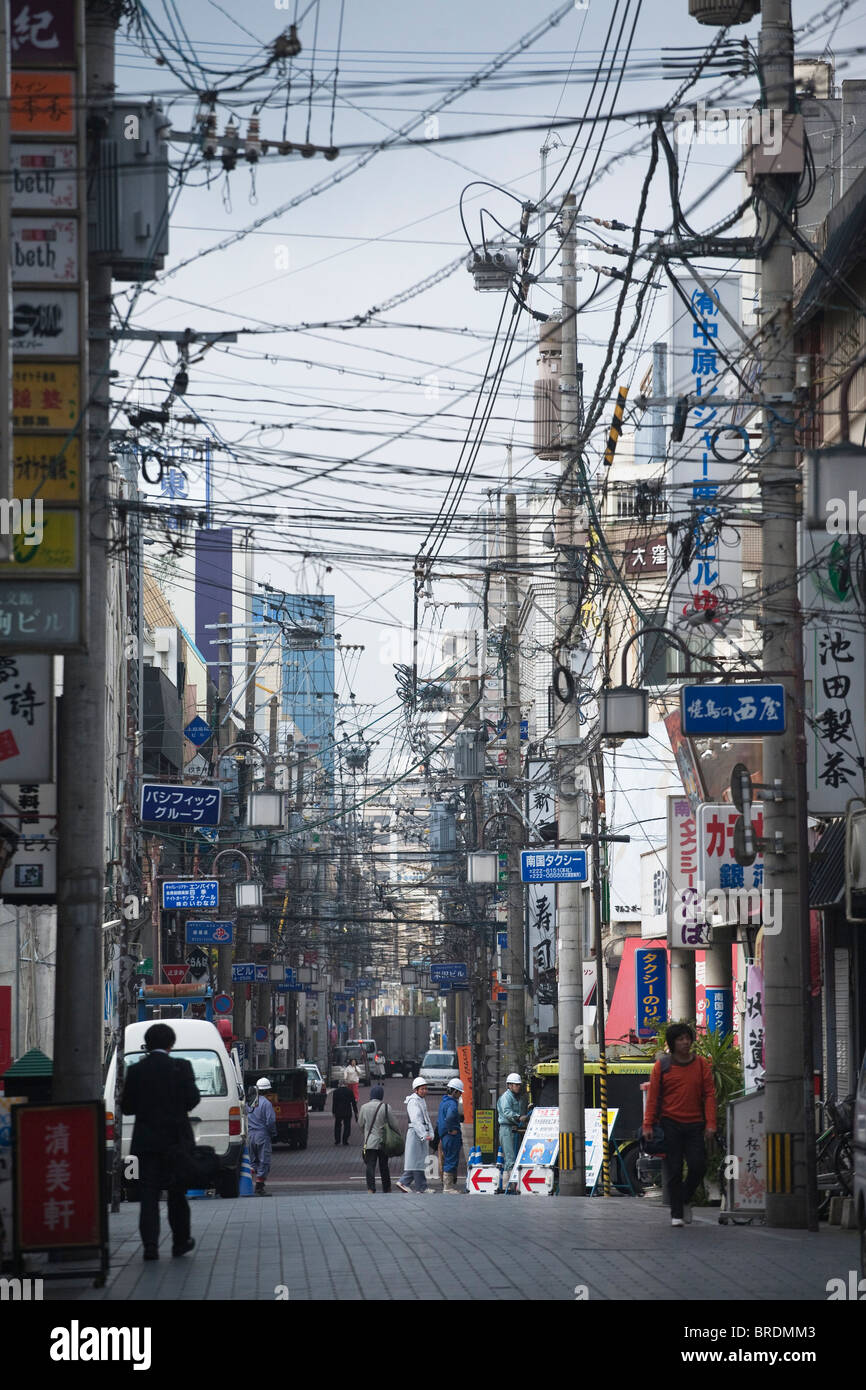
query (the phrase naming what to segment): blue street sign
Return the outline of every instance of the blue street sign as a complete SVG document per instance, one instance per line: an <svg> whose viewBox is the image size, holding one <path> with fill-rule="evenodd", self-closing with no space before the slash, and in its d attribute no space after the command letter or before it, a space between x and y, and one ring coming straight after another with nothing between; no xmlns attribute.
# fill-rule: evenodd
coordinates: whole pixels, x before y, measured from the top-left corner
<svg viewBox="0 0 866 1390"><path fill-rule="evenodd" d="M182 786L144 783L142 789L140 821L148 823L184 824L217 826L220 821L221 790L212 786L186 787Z"/></svg>
<svg viewBox="0 0 866 1390"><path fill-rule="evenodd" d="M500 740L504 740L507 735L507 718L502 718L497 725L497 730ZM529 736L528 731L528 719L520 719L520 737L521 741L527 741Z"/></svg>
<svg viewBox="0 0 866 1390"><path fill-rule="evenodd" d="M303 992L304 988L302 985L291 983L284 984L279 984L274 987L277 992Z"/></svg>
<svg viewBox="0 0 866 1390"><path fill-rule="evenodd" d="M256 982L264 983L268 982L270 977L269 972L269 966L266 964L255 964L255 978Z"/></svg>
<svg viewBox="0 0 866 1390"><path fill-rule="evenodd" d="M258 1026L254 1031L254 1035L255 1041L262 1043L267 1041L267 1028L263 1026Z"/></svg>
<svg viewBox="0 0 866 1390"><path fill-rule="evenodd" d="M587 878L587 864L586 851L582 849L570 850L561 849L548 851L521 851L521 881L529 883L536 882L566 882L570 881L585 882Z"/></svg>
<svg viewBox="0 0 866 1390"><path fill-rule="evenodd" d="M232 983L250 983L255 981L255 976L256 968L254 963L237 963L232 965Z"/></svg>
<svg viewBox="0 0 866 1390"><path fill-rule="evenodd" d="M430 967L430 978L433 983L445 983L450 984L466 982L468 978L468 966L463 963L433 963Z"/></svg>
<svg viewBox="0 0 866 1390"><path fill-rule="evenodd" d="M507 932L497 932L497 944L498 948L503 950L507 949L508 941Z"/></svg>
<svg viewBox="0 0 866 1390"><path fill-rule="evenodd" d="M636 988L636 1032L640 1038L654 1037L667 1018L667 951L663 948L640 948L635 951Z"/></svg>
<svg viewBox="0 0 866 1390"><path fill-rule="evenodd" d="M184 734L186 738L196 746L200 747L212 737L212 731L209 725L197 715L184 729Z"/></svg>
<svg viewBox="0 0 866 1390"><path fill-rule="evenodd" d="M684 735L738 735L747 736L783 733L786 727L785 696L784 686L777 684L737 684L687 685L681 691L682 731Z"/></svg>
<svg viewBox="0 0 866 1390"><path fill-rule="evenodd" d="M234 922L228 921L194 920L189 918L185 925L185 939L187 944L209 944L226 945L233 943L233 934Z"/></svg>
<svg viewBox="0 0 866 1390"><path fill-rule="evenodd" d="M162 907L166 910L197 908L216 908L219 904L219 886L217 880L202 879L164 882L162 886Z"/></svg>
<svg viewBox="0 0 866 1390"><path fill-rule="evenodd" d="M233 1005L233 999L231 995L221 993L214 996L213 1001L213 1008L216 1013L223 1015L231 1013Z"/></svg>
<svg viewBox="0 0 866 1390"><path fill-rule="evenodd" d="M285 973L285 984L296 984L294 969L288 966L284 967Z"/></svg>
<svg viewBox="0 0 866 1390"><path fill-rule="evenodd" d="M716 1033L723 1037L728 1036L733 1030L733 993L731 989L706 987L706 1027L708 1033Z"/></svg>

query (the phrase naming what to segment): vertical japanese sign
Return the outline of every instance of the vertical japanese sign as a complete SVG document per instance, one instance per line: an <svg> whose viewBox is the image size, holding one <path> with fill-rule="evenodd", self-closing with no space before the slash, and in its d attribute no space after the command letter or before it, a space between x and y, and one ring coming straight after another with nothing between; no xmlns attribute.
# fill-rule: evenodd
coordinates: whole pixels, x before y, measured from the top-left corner
<svg viewBox="0 0 866 1390"><path fill-rule="evenodd" d="M717 277L708 291L690 276L676 277L685 301L671 288L673 395L716 399L688 410L682 442L672 444L671 517L679 526L680 547L691 544L689 563L674 591L673 610L678 616L723 609L741 594L741 541L733 529L721 530L725 514L740 493L736 480L749 449L748 433L741 427L733 428L733 411L739 384L724 360L738 358L742 345L732 323L740 324L740 277L727 274ZM674 574L680 562L679 554L672 557L670 574Z"/></svg>
<svg viewBox="0 0 866 1390"><path fill-rule="evenodd" d="M13 1110L14 1138L14 1175L15 1247L20 1252L67 1248L95 1248L105 1244L107 1219L104 1192L104 1107L101 1101L72 1104L22 1105Z"/></svg>
<svg viewBox="0 0 866 1390"><path fill-rule="evenodd" d="M672 948L701 948L709 942L709 929L700 914L702 898L698 860L696 820L689 801L684 797L668 797L667 810L668 832L667 850L668 892L668 940Z"/></svg>
<svg viewBox="0 0 866 1390"><path fill-rule="evenodd" d="M54 704L52 658L46 655L0 655L0 782L48 783L53 778L53 752Z"/></svg>
<svg viewBox="0 0 866 1390"><path fill-rule="evenodd" d="M640 948L635 951L636 989L636 1032L641 1039L655 1036L667 1018L667 951L663 948Z"/></svg>
<svg viewBox="0 0 866 1390"><path fill-rule="evenodd" d="M763 1086L765 1070L764 1055L764 989L762 969L756 962L749 962L746 972L746 1005L743 1031L744 1089L748 1092Z"/></svg>
<svg viewBox="0 0 866 1390"><path fill-rule="evenodd" d="M471 1046L463 1045L456 1049L457 1053L459 1076L464 1085L463 1100L463 1122L470 1126L474 1124L474 1105L472 1075Z"/></svg>
<svg viewBox="0 0 866 1390"><path fill-rule="evenodd" d="M866 711L863 694L866 683L866 641L858 599L853 589L846 546L823 533L802 529L801 601L804 613L810 614L804 629L804 674L806 685L807 785L810 815L842 815L850 798L864 795L864 777L858 761L866 751Z"/></svg>
<svg viewBox="0 0 866 1390"><path fill-rule="evenodd" d="M3 522L12 552L0 562L0 644L8 650L56 652L81 649L83 645L87 562L86 498L86 434L82 427L82 382L85 370L87 337L85 186L87 159L84 103L77 99L85 87L78 57L82 49L82 6L74 0L33 4L10 0L11 91L10 123L15 142L11 152L11 252L14 289L11 345L13 356L13 474Z"/></svg>
<svg viewBox="0 0 866 1390"><path fill-rule="evenodd" d="M4 902L12 904L53 904L56 900L57 831L56 784L21 783L4 788L8 801L17 804L17 813L4 805L0 820L19 837L18 845L0 879L0 895Z"/></svg>
<svg viewBox="0 0 866 1390"><path fill-rule="evenodd" d="M527 885L530 960L527 962L535 987L535 1001L539 1008L551 1011L549 1015L539 1013L539 1026L545 1029L552 1024L552 1010L556 997L556 891L554 883L531 883ZM549 763L539 761L529 763L528 810L529 825L536 830L555 816L555 805Z"/></svg>

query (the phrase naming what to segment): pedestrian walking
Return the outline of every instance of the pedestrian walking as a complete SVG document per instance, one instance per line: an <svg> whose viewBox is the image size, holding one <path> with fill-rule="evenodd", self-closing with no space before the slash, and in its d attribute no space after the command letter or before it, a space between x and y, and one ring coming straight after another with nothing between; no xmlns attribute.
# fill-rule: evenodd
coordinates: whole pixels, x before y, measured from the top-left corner
<svg viewBox="0 0 866 1390"><path fill-rule="evenodd" d="M265 1183L270 1171L272 1155L272 1144L277 1138L276 1116L272 1105L264 1093L272 1089L272 1084L268 1078L262 1077L256 1083L256 1090L248 1108L248 1139L251 1165L255 1182L254 1191L256 1195L271 1195L266 1192Z"/></svg>
<svg viewBox="0 0 866 1390"><path fill-rule="evenodd" d="M391 1187L388 1155L381 1150L383 1129L386 1122L396 1126L390 1115L389 1108L384 1099L384 1088L380 1085L371 1086L370 1100L361 1107L358 1118L362 1133L362 1149L366 1170L366 1182L368 1192L375 1193L376 1189L375 1177L377 1165L381 1181L383 1193L390 1193Z"/></svg>
<svg viewBox="0 0 866 1390"><path fill-rule="evenodd" d="M359 1090L360 1074L356 1064L357 1058L351 1057L344 1069L343 1078L343 1083L351 1089L356 1106L359 1099Z"/></svg>
<svg viewBox="0 0 866 1390"><path fill-rule="evenodd" d="M348 1086L344 1082L334 1090L332 1097L332 1113L334 1117L334 1140L335 1146L341 1144L348 1145L351 1128L352 1113L358 1119L358 1109L356 1097Z"/></svg>
<svg viewBox="0 0 866 1390"><path fill-rule="evenodd" d="M462 1146L462 1132L460 1126L459 1104L464 1090L463 1082L456 1077L448 1082L445 1095L440 1104L437 1119L437 1126L442 1156L442 1170L443 1192L453 1195L457 1195L457 1169Z"/></svg>
<svg viewBox="0 0 866 1390"><path fill-rule="evenodd" d="M664 1135L664 1172L670 1195L671 1225L675 1227L691 1224L692 1216L690 1202L706 1171L706 1142L715 1138L717 1119L715 1088L711 1067L707 1059L693 1054L695 1034L689 1024L677 1023L667 1028L665 1041L668 1053L657 1061L651 1073L643 1126L644 1135L651 1139L654 1125L660 1124ZM683 1162L687 1165L687 1177L683 1179Z"/></svg>
<svg viewBox="0 0 866 1390"><path fill-rule="evenodd" d="M147 1261L159 1259L159 1197L163 1189L167 1190L169 1224L172 1234L172 1255L181 1256L193 1249L195 1242L190 1233L190 1212L183 1173L183 1154L194 1149L195 1141L188 1115L201 1100L190 1061L169 1056L176 1040L174 1030L165 1023L156 1023L147 1030L144 1037L145 1057L127 1068L121 1103L122 1113L135 1116L130 1152L137 1158L140 1201L139 1229L144 1249L143 1258Z"/></svg>
<svg viewBox="0 0 866 1390"><path fill-rule="evenodd" d="M396 1186L403 1192L411 1192L413 1184L418 1195L427 1191L432 1193L434 1189L428 1189L425 1168L426 1159L430 1151L430 1143L433 1137L433 1127L426 1104L427 1082L419 1076L414 1080L412 1093L404 1100L409 1120L405 1151L405 1169Z"/></svg>
<svg viewBox="0 0 866 1390"><path fill-rule="evenodd" d="M521 1113L520 1096L522 1085L521 1077L515 1071L506 1077L506 1089L497 1102L497 1116L499 1128L500 1143L503 1151L505 1174L510 1175L514 1167L519 1149L522 1130L525 1126L525 1120Z"/></svg>

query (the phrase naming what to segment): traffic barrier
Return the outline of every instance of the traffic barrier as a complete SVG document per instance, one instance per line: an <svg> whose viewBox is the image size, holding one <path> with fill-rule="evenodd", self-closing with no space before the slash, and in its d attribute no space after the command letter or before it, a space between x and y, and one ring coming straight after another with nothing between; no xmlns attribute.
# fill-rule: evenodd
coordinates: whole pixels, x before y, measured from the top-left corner
<svg viewBox="0 0 866 1390"><path fill-rule="evenodd" d="M245 1145L243 1152L238 1193L239 1197L252 1197L254 1194L254 1188L250 1156L248 1146Z"/></svg>

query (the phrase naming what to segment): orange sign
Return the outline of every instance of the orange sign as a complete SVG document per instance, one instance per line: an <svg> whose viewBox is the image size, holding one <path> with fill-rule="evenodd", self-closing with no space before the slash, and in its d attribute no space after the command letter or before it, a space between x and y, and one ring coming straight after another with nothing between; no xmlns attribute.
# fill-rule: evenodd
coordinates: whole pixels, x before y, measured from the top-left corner
<svg viewBox="0 0 866 1390"><path fill-rule="evenodd" d="M80 501L80 458L79 439L74 436L16 434L13 448L14 496L18 498L40 498L44 501Z"/></svg>
<svg viewBox="0 0 866 1390"><path fill-rule="evenodd" d="M468 1044L457 1048L458 1067L460 1078L464 1085L463 1100L463 1115L464 1123L471 1125L474 1123L474 1107L472 1081L471 1049Z"/></svg>
<svg viewBox="0 0 866 1390"><path fill-rule="evenodd" d="M12 134L74 136L76 132L75 89L75 73L59 71L13 71L11 76L10 122Z"/></svg>

